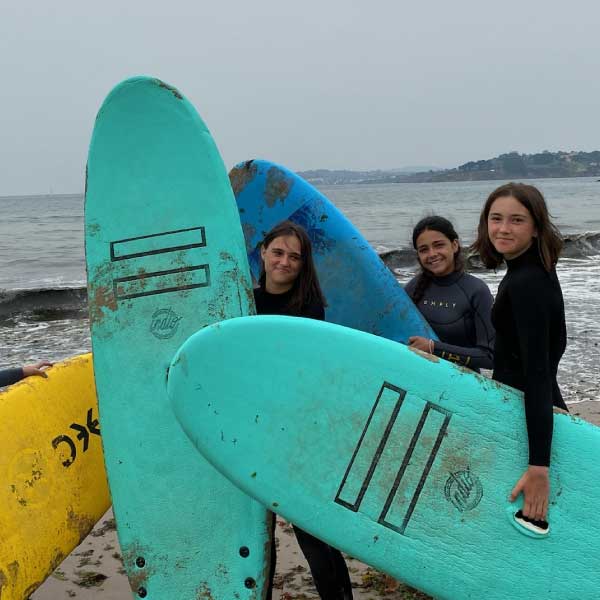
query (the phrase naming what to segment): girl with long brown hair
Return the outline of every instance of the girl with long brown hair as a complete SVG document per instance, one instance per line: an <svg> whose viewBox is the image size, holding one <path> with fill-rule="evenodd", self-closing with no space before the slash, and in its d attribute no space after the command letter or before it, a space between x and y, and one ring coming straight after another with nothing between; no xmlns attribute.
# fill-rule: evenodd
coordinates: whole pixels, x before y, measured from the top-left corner
<svg viewBox="0 0 600 600"><path fill-rule="evenodd" d="M523 391L529 447L528 467L509 495L513 502L522 492L524 496L523 516L544 529L547 515L549 494L549 473L553 427L553 406L567 410L557 382L557 368L566 346L566 329L563 296L555 268L563 243L560 233L551 221L544 197L536 187L521 183L508 183L494 190L487 199L480 217L477 239L473 245L487 268L496 268L504 261L507 266L507 273L500 284L492 311L492 321L496 331L493 379Z"/></svg>
<svg viewBox="0 0 600 600"><path fill-rule="evenodd" d="M324 320L326 303L322 293L313 260L311 242L304 228L290 221L284 221L276 226L265 236L261 247L262 269L259 281L260 287L254 290L257 311L259 315L269 314L295 316ZM310 567L315 585L322 600L352 600L352 587L347 567L341 552L293 525L293 529L300 547ZM271 598L276 559L275 554L275 541L273 536L271 547L271 573L267 598ZM275 517L273 523L273 535L275 528Z"/></svg>

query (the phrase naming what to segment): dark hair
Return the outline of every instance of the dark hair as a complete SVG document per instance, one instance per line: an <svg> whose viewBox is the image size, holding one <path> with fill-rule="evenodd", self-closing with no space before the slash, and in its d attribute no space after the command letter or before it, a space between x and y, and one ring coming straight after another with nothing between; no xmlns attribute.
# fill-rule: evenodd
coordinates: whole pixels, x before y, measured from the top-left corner
<svg viewBox="0 0 600 600"><path fill-rule="evenodd" d="M459 246L454 254L454 272L462 272L464 269L464 261L462 255L460 244L459 237L452 224L449 220L443 217L435 215L431 215L423 218L417 223L413 230L412 237L413 248L417 250L417 239L423 232L428 230L440 232L452 242L456 240ZM419 259L419 264L421 268L416 284L411 296L414 303L418 303L422 298L426 289L434 277L432 273L423 267Z"/></svg>
<svg viewBox="0 0 600 600"><path fill-rule="evenodd" d="M312 255L312 244L305 229L301 226L290 221L286 220L273 227L265 236L262 242L262 247L266 249L274 239L283 236L294 236L300 241L302 265L299 273L292 287L292 293L287 307L290 313L299 315L304 307L316 304L326 307L327 303L321 289ZM260 286L264 289L266 282L266 275L263 261L259 280Z"/></svg>
<svg viewBox="0 0 600 600"><path fill-rule="evenodd" d="M537 234L538 251L543 265L547 271L551 271L556 264L563 246L563 239L557 227L553 224L544 198L541 192L534 186L521 183L510 182L499 187L490 194L481 213L478 228L477 240L472 244L471 249L478 252L484 265L488 268L497 268L505 258L494 247L489 238L488 225L488 219L491 206L496 199L504 197L513 197L527 209L533 219Z"/></svg>

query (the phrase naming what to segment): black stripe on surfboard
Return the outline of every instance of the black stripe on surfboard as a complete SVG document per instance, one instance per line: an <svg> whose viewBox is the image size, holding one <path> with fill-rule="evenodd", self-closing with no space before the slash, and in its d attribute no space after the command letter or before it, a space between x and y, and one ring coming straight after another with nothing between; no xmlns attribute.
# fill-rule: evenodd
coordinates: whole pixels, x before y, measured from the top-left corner
<svg viewBox="0 0 600 600"><path fill-rule="evenodd" d="M142 257L197 248L206 247L206 238L205 227L201 226L152 234L119 240L110 243L110 257L113 262ZM118 245L123 245L141 240L148 240L154 238L176 236L183 233L196 232L200 233L200 238L199 242L169 246L146 251L134 252L127 254L117 255L116 250Z"/></svg>
<svg viewBox="0 0 600 600"><path fill-rule="evenodd" d="M335 502L355 512L358 510L370 483L381 456L389 437L407 391L386 382L385 381L380 390L376 400L368 418L352 457L349 463L335 498ZM398 399L392 413L371 463L355 502L351 504L340 497L345 484L370 425L370 424L379 404L382 395L386 389L394 392L398 394Z"/></svg>
<svg viewBox="0 0 600 600"><path fill-rule="evenodd" d="M207 287L211 286L210 277L210 269L208 264L202 264L174 269L145 273L137 275L121 277L113 279L113 289L114 295L117 300L124 300L154 295L181 291L198 288ZM165 277L169 275L189 272L203 270L205 275L205 281L183 285L167 287L145 291L130 293L124 293L119 291L120 284L135 281L142 281L153 278Z"/></svg>
<svg viewBox="0 0 600 600"><path fill-rule="evenodd" d="M415 431L411 440L410 445L387 499L382 512L378 520L379 523L401 534L404 534L418 501L432 466L440 447L447 429L451 416L450 412L432 403L427 402ZM444 421L441 426L439 432L424 469L401 525L398 526L386 520L386 518L408 464L411 458L428 416L431 409L432 409L445 415Z"/></svg>

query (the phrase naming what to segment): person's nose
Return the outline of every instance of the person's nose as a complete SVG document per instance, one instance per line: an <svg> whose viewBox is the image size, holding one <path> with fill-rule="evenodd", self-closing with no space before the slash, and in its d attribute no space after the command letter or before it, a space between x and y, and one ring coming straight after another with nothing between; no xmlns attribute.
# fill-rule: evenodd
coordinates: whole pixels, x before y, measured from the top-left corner
<svg viewBox="0 0 600 600"><path fill-rule="evenodd" d="M503 233L509 233L510 231L510 224L508 220L506 219L502 219L499 224L498 232Z"/></svg>

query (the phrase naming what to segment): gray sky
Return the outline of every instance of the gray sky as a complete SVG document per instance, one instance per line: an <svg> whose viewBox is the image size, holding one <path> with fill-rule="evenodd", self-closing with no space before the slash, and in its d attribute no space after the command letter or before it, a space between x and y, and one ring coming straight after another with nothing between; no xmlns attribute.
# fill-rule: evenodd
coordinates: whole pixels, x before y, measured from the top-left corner
<svg viewBox="0 0 600 600"><path fill-rule="evenodd" d="M600 149L600 4L597 0L560 2L523 0L479 1L326 0L278 1L171 0L167 2L112 0L97 2L58 0L52 3L0 0L0 195L81 192L88 145L96 113L108 91L122 79L139 74L154 75L178 87L196 107L213 134L227 166L255 157L268 158L296 170L316 168L376 169L416 165L452 166L514 150L521 152Z"/></svg>

